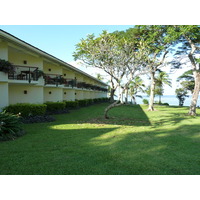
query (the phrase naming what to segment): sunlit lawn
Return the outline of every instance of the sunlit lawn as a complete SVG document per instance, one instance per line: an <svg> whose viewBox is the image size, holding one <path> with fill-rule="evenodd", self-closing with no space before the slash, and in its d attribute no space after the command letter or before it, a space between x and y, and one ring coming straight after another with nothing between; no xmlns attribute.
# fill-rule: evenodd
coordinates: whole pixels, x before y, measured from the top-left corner
<svg viewBox="0 0 200 200"><path fill-rule="evenodd" d="M100 104L71 111L71 113L55 116L57 120L51 123L32 124L24 125L27 134L17 140L0 143L0 174L101 174L183 174L200 174L200 117L190 117L186 115L188 108L181 108L162 106L156 107L157 111L153 112L148 112L146 106L124 106L116 108L110 111L111 119L107 120L103 119L103 111L107 104Z"/></svg>

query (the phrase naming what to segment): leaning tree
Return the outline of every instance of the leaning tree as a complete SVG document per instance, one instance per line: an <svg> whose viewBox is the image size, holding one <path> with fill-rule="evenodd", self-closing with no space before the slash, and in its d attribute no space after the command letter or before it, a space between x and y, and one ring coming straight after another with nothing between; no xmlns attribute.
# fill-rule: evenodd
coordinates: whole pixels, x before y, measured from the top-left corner
<svg viewBox="0 0 200 200"><path fill-rule="evenodd" d="M140 40L140 41L133 37L132 37L130 41L130 37L126 37L126 34L117 32L112 34L105 31L98 37L92 35L88 35L86 39L82 39L81 42L76 45L76 50L74 54L75 60L81 60L87 65L102 69L109 75L115 83L115 88L113 89L119 88L119 100L114 102L105 109L105 118L109 118L108 116L108 112L111 108L122 105L124 103L123 98L123 93L128 89L129 85L135 76L139 76L139 74L145 73L145 61L147 57L146 44L145 40Z"/></svg>

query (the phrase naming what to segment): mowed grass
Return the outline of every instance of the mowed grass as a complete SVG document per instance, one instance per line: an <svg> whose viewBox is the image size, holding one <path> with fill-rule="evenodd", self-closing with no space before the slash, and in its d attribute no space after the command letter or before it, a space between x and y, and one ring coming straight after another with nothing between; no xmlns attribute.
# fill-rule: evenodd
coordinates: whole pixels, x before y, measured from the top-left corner
<svg viewBox="0 0 200 200"><path fill-rule="evenodd" d="M0 142L0 174L47 174L74 175L91 174L96 175L112 174L116 175L121 174L128 175L169 174L200 174L200 117L191 117L186 115L188 108L157 106L155 112L148 112L146 106L142 105L117 107L110 111L111 119L107 120L103 119L103 113L104 109L108 104L105 103L71 111L69 114L56 115L56 121L51 123L46 123L23 125L27 134L13 141Z"/></svg>

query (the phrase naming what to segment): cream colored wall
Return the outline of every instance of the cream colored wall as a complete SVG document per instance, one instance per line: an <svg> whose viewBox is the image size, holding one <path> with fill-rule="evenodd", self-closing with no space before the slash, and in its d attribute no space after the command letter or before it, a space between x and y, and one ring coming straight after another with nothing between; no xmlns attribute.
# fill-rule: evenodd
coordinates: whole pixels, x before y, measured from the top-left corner
<svg viewBox="0 0 200 200"><path fill-rule="evenodd" d="M64 89L63 92L63 100L70 101L75 101L75 90L70 90ZM64 94L65 93L67 94Z"/></svg>
<svg viewBox="0 0 200 200"><path fill-rule="evenodd" d="M63 100L63 89L61 88L52 88L48 87L50 88L44 88L44 102L50 101L53 102L62 102ZM51 94L48 93L51 92Z"/></svg>
<svg viewBox="0 0 200 200"><path fill-rule="evenodd" d="M42 64L44 64L43 67L43 69L44 73L51 74L57 74L62 75L63 74L62 71L62 67L58 65L58 66L52 63L46 62L46 61ZM50 68L51 71L49 71Z"/></svg>
<svg viewBox="0 0 200 200"><path fill-rule="evenodd" d="M83 91L83 99L91 99L90 91Z"/></svg>
<svg viewBox="0 0 200 200"><path fill-rule="evenodd" d="M40 87L28 85L22 85L10 84L8 89L9 91L9 104L22 103L43 103L43 87ZM27 91L27 94L24 94L24 91Z"/></svg>
<svg viewBox="0 0 200 200"><path fill-rule="evenodd" d="M80 100L84 99L83 96L83 91L76 90L76 92L75 99Z"/></svg>
<svg viewBox="0 0 200 200"><path fill-rule="evenodd" d="M30 55L21 51L19 51L10 47L9 46L8 53L8 60L12 63L16 65L25 66L25 67L28 66L37 67L41 70L43 70L43 62L42 58L36 56ZM27 62L27 64L24 64L24 60L28 61Z"/></svg>
<svg viewBox="0 0 200 200"><path fill-rule="evenodd" d="M75 73L71 71L64 69L63 68L63 72L62 76L63 74L63 78L70 79L74 79L75 77ZM66 76L64 76L65 73Z"/></svg>
<svg viewBox="0 0 200 200"><path fill-rule="evenodd" d="M0 112L2 108L9 105L8 92L8 83L0 83Z"/></svg>
<svg viewBox="0 0 200 200"><path fill-rule="evenodd" d="M8 60L8 47L6 43L4 42L0 42L0 59Z"/></svg>
<svg viewBox="0 0 200 200"><path fill-rule="evenodd" d="M4 72L1 72L0 70L0 82L8 82L8 74Z"/></svg>
<svg viewBox="0 0 200 200"><path fill-rule="evenodd" d="M77 81L82 82L83 82L83 78L84 78L81 74L77 74L76 72L75 76L77 80Z"/></svg>

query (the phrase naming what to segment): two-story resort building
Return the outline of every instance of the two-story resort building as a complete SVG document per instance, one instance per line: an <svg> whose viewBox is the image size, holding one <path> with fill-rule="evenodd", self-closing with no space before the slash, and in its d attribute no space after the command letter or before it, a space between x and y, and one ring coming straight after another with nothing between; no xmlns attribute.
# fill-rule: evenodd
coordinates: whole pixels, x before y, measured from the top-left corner
<svg viewBox="0 0 200 200"><path fill-rule="evenodd" d="M37 48L2 30L0 30L0 59L8 61L14 65L14 70L7 73L0 71L0 109L8 105L18 103L43 103L48 101L55 102L60 102L64 100L73 101L83 99L91 99L107 97L107 85L101 81L65 62Z"/></svg>

